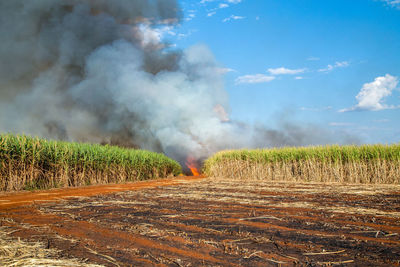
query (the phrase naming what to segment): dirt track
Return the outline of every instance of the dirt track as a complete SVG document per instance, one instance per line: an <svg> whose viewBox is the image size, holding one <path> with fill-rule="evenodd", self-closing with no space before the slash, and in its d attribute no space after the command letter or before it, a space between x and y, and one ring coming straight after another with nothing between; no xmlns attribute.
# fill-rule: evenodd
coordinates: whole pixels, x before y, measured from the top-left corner
<svg viewBox="0 0 400 267"><path fill-rule="evenodd" d="M15 230L11 235L25 239L45 242L49 248L58 248L65 257L86 259L90 262L111 266L289 266L297 265L304 266L338 265L349 266L400 266L400 186L372 185L305 184L240 181L180 177L181 178L125 185L113 185L22 194L0 195L0 226L8 226Z"/></svg>

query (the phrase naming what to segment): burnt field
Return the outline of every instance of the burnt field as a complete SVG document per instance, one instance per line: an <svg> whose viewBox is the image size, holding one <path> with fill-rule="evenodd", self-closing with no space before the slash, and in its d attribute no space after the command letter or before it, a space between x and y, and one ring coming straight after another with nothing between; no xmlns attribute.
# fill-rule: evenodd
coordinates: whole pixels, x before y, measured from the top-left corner
<svg viewBox="0 0 400 267"><path fill-rule="evenodd" d="M45 249L56 249L55 257L108 266L303 266L400 266L400 185L347 185L337 184L243 181L210 178L198 179L179 178L168 182L148 182L139 186L109 185L100 190L88 193L81 189L60 195L57 190L44 192L18 195L0 195L0 225L13 238L44 244Z"/></svg>

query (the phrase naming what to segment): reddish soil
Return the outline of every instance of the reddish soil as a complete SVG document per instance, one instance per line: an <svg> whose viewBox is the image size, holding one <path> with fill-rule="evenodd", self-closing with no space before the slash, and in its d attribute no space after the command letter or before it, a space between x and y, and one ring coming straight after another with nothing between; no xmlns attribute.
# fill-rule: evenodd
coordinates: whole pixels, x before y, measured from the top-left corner
<svg viewBox="0 0 400 267"><path fill-rule="evenodd" d="M8 226L16 230L11 234L24 240L45 242L49 248L55 248L62 251L65 257L83 259L89 262L110 266L332 266L400 266L400 185L353 185L223 180L197 177L180 177L169 179L120 185L112 185L0 195L0 226Z"/></svg>

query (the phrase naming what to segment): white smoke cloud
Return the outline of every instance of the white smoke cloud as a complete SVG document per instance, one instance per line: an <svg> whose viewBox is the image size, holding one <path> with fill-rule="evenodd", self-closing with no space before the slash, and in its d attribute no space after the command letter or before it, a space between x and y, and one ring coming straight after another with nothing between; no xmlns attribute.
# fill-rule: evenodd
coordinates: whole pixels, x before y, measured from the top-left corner
<svg viewBox="0 0 400 267"><path fill-rule="evenodd" d="M140 34L141 44L143 48L150 47L148 46L153 46L157 47L161 49L165 47L163 40L166 35L175 36L177 32L174 32L173 27L170 25L165 25L161 27L155 27L147 23L142 23L144 24L139 24L136 28L136 34Z"/></svg>
<svg viewBox="0 0 400 267"><path fill-rule="evenodd" d="M398 78L387 74L385 76L377 77L373 82L364 84L361 90L356 97L358 103L353 107L345 109L340 110L340 112L345 112L359 110L364 110L377 111L386 109L390 109L399 108L399 106L388 105L384 103L385 98L391 95L393 90L395 89L399 82Z"/></svg>

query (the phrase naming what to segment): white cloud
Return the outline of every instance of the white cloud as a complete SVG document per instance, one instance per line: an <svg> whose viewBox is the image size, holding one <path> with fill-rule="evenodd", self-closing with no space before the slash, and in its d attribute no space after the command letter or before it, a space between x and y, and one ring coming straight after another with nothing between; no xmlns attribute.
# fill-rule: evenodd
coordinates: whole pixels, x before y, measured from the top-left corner
<svg viewBox="0 0 400 267"><path fill-rule="evenodd" d="M348 67L350 65L348 61L343 61L339 62L335 62L335 64L333 65L330 64L325 68L320 69L317 71L322 72L327 72L331 71L336 68L341 68Z"/></svg>
<svg viewBox="0 0 400 267"><path fill-rule="evenodd" d="M207 10L207 17L209 17L214 16L219 9L222 9L230 7L231 4L237 4L242 2L242 0L201 0L200 3L201 4L205 5L209 2L214 2L218 1L223 3L220 3L214 8ZM235 16L232 15L232 16L223 20L223 22L224 22L232 20L241 19L245 17Z"/></svg>
<svg viewBox="0 0 400 267"><path fill-rule="evenodd" d="M335 63L335 67L345 67L349 66L349 62L347 61L343 61L341 62L337 62Z"/></svg>
<svg viewBox="0 0 400 267"><path fill-rule="evenodd" d="M395 7L400 8L400 0L381 0L384 2L388 5L392 7Z"/></svg>
<svg viewBox="0 0 400 267"><path fill-rule="evenodd" d="M279 67L281 68L274 68L276 69L271 68L267 69L269 70L267 71L273 75L282 75L289 74L291 75L303 73L307 70L305 68L301 69L290 69L283 67Z"/></svg>
<svg viewBox="0 0 400 267"><path fill-rule="evenodd" d="M383 103L385 98L391 95L393 90L395 89L399 82L398 78L390 75L386 73L386 76L377 77L373 82L364 84L361 90L356 97L358 103L354 106L350 108L339 110L339 112L345 112L359 110L366 110L377 111L381 110L390 109L400 108L400 106L390 106Z"/></svg>
<svg viewBox="0 0 400 267"><path fill-rule="evenodd" d="M246 75L238 77L235 81L236 84L248 83L249 84L260 83L264 83L269 82L275 79L275 77L274 76L270 76L263 74L255 74L253 75Z"/></svg>
<svg viewBox="0 0 400 267"><path fill-rule="evenodd" d="M177 38L180 40L186 38L191 35L195 32L197 31L195 30L189 30L189 31L185 33L181 33L177 34Z"/></svg>
<svg viewBox="0 0 400 267"><path fill-rule="evenodd" d="M188 35L189 34L179 33L178 35L178 39L183 39L187 37Z"/></svg>
<svg viewBox="0 0 400 267"><path fill-rule="evenodd" d="M189 13L187 17L187 18L184 19L187 21L189 21L195 18L196 17L195 13Z"/></svg>
<svg viewBox="0 0 400 267"><path fill-rule="evenodd" d="M296 80L300 80L305 79L301 76L296 76L295 78Z"/></svg>
<svg viewBox="0 0 400 267"><path fill-rule="evenodd" d="M242 0L224 0L226 1L222 1L224 2L232 4L237 4L242 2ZM214 2L218 0L201 0L200 3L201 4L205 4L209 2Z"/></svg>
<svg viewBox="0 0 400 267"><path fill-rule="evenodd" d="M246 18L242 16L231 15L230 17L223 19L223 22L227 22L233 20L240 20Z"/></svg>

